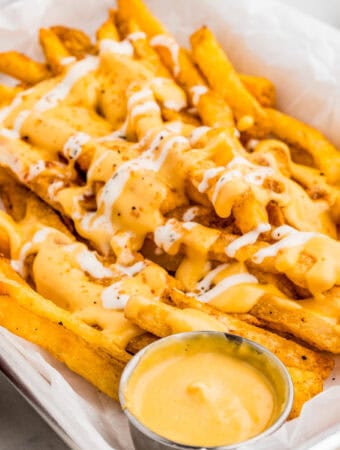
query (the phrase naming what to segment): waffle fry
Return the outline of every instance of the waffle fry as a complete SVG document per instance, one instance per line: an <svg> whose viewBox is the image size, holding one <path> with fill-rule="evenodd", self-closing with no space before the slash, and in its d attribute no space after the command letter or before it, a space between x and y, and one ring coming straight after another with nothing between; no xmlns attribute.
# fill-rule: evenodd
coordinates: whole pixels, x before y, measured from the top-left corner
<svg viewBox="0 0 340 450"><path fill-rule="evenodd" d="M197 329L226 330L254 340L274 352L291 371L296 394L292 417L298 416L304 402L322 390L322 382L332 369L333 358L323 352L340 353L340 278L338 228L340 218L339 153L316 131L275 109L275 88L268 79L238 74L210 30L203 28L192 35L192 52L178 46L176 41L140 0L122 0L98 29L95 44L83 32L59 26L39 30L46 63L36 63L15 52L0 53L0 70L31 86L1 87L3 108L0 112L0 196L4 211L0 212L0 250L9 261L0 259L0 323L20 335L43 346L75 371L116 399L119 375L130 356L153 340L175 332ZM51 264L59 270L48 271Z"/></svg>

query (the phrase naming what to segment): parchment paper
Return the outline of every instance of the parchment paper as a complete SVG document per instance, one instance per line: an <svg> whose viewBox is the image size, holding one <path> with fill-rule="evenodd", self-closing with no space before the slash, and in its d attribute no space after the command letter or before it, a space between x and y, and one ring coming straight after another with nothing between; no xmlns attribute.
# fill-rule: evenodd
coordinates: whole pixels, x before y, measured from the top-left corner
<svg viewBox="0 0 340 450"><path fill-rule="evenodd" d="M246 73L268 76L277 85L279 105L282 109L319 128L336 144L340 146L340 87L340 33L328 26L272 0L148 0L148 4L183 44L187 43L188 35L203 23L211 27L228 52L237 69ZM128 434L126 421L118 405L38 347L17 337L0 327L0 353L17 376L49 412L80 449L87 450L132 450L133 446ZM0 51L17 49L35 57L41 57L37 42L38 27L61 24L82 28L92 34L106 15L106 9L113 6L110 0L19 0L2 9L0 13ZM340 360L326 384L325 391L306 404L299 418L288 423L275 434L256 448L276 450L306 448L329 450L340 448L340 437L334 436L322 445L303 444L320 434L329 435L340 429Z"/></svg>

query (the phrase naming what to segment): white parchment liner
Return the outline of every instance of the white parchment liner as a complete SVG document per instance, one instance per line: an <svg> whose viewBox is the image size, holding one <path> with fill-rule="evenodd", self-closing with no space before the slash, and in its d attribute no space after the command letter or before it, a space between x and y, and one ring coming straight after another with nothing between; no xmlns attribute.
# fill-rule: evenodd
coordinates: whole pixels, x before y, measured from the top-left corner
<svg viewBox="0 0 340 450"><path fill-rule="evenodd" d="M183 44L187 44L189 34L203 24L210 26L227 51L238 70L245 73L267 76L277 85L279 107L318 128L340 147L340 91L340 33L328 26L272 0L150 0L146 2ZM17 337L0 327L0 353L10 367L79 448L86 450L132 450L132 444L128 434L126 421L118 405L38 347ZM20 0L3 8L0 12L0 51L16 49L35 57L41 57L37 42L38 27L59 24L81 28L92 34L106 15L107 8L112 7L111 0ZM328 435L340 428L340 361L326 384L325 391L306 404L299 418L289 422L258 448L275 450L296 449L308 440L320 435ZM340 437L313 448L328 450L340 448Z"/></svg>

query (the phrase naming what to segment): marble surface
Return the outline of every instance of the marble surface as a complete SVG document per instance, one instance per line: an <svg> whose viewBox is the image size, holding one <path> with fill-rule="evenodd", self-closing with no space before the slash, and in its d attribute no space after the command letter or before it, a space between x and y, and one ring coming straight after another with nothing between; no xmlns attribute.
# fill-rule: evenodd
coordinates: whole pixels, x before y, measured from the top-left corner
<svg viewBox="0 0 340 450"><path fill-rule="evenodd" d="M66 450L68 448L31 407L16 391L0 373L0 450ZM280 0L310 14L334 26L340 27L340 5L339 0ZM0 7L10 1L6 0L0 0Z"/></svg>

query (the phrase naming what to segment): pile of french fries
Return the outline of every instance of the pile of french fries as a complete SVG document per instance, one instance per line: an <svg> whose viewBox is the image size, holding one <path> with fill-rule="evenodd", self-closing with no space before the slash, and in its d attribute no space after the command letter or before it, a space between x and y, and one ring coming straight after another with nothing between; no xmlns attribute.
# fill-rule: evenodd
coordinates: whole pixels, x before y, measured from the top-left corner
<svg viewBox="0 0 340 450"><path fill-rule="evenodd" d="M199 28L191 37L191 51L183 49L140 0L118 0L118 6L97 31L95 44L83 31L57 26L39 30L39 40L46 59L42 64L14 51L0 53L0 71L20 81L15 87L0 86L0 202L0 325L41 346L108 395L116 399L121 372L133 354L157 338L184 331L201 330L227 331L256 341L275 353L288 368L296 391L291 417L298 416L304 403L320 391L333 366L333 355L340 354L340 244L337 238L340 221L340 154L321 133L276 109L274 86L268 79L238 73L208 27Z"/></svg>

